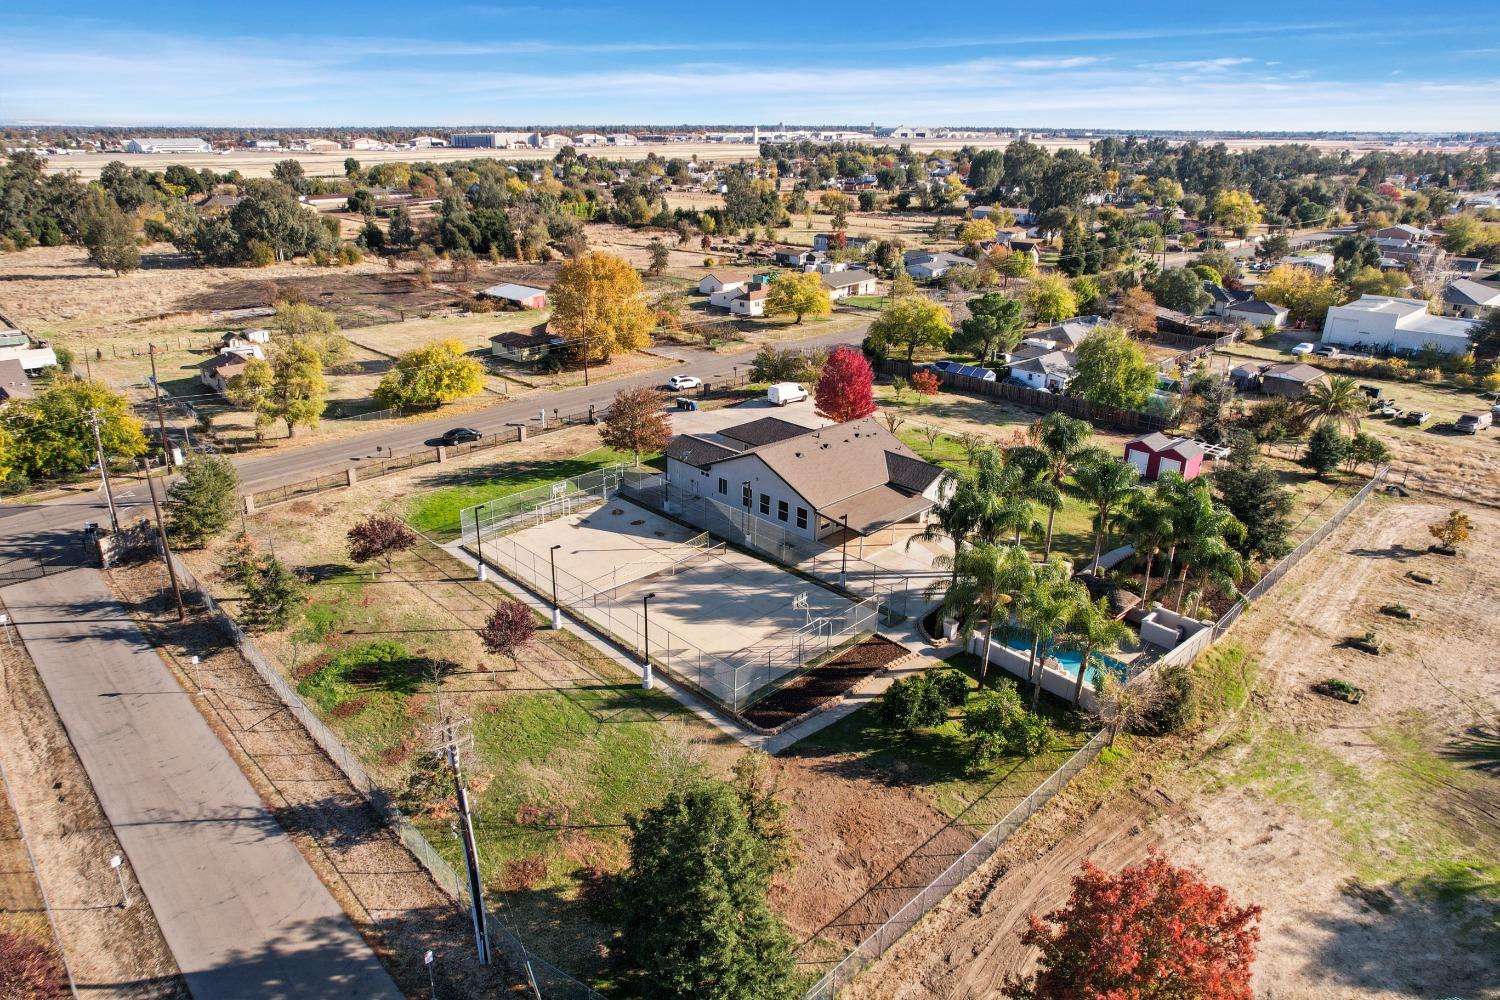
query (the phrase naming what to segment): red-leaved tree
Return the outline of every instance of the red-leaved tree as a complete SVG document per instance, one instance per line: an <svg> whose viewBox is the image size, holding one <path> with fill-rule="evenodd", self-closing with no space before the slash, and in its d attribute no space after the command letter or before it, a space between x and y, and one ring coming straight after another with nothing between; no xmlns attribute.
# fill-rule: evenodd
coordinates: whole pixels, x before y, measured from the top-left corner
<svg viewBox="0 0 1500 1000"><path fill-rule="evenodd" d="M1021 941L1041 948L1038 971L1026 977L1008 976L1002 992L1015 1000L1153 1000L1157 998L1192 998L1196 1000L1251 1000L1250 982L1262 908L1236 906L1223 888L1206 882L1197 868L1173 866L1165 856L1153 852L1141 866L1124 868L1113 876L1086 860L1065 906L1040 918L1033 914Z"/></svg>
<svg viewBox="0 0 1500 1000"><path fill-rule="evenodd" d="M665 409L666 398L664 394L647 386L618 392L611 406L604 413L600 432L603 444L618 450L633 452L638 467L642 452L656 452L665 448L671 436L670 421Z"/></svg>
<svg viewBox="0 0 1500 1000"><path fill-rule="evenodd" d="M535 615L527 605L517 600L504 600L499 603L478 633L484 648L492 655L509 657L514 667L518 668L518 651L535 636L536 628Z"/></svg>
<svg viewBox="0 0 1500 1000"><path fill-rule="evenodd" d="M815 389L816 412L820 415L840 423L865 417L876 411L873 390L873 371L863 354L857 349L845 345L832 350L824 365Z"/></svg>
<svg viewBox="0 0 1500 1000"><path fill-rule="evenodd" d="M391 515L377 513L369 516L349 529L346 536L349 547L350 558L355 562L362 563L378 559L384 560L388 573L392 567L392 559L395 554L411 549L417 544L418 539L415 533L400 519Z"/></svg>
<svg viewBox="0 0 1500 1000"><path fill-rule="evenodd" d="M57 1000L65 995L63 975L60 964L44 946L34 940L9 931L0 931L0 996L8 1000Z"/></svg>
<svg viewBox="0 0 1500 1000"><path fill-rule="evenodd" d="M935 373L926 369L922 369L913 373L910 378L910 386L918 394L925 397L938 393L941 389L941 381Z"/></svg>

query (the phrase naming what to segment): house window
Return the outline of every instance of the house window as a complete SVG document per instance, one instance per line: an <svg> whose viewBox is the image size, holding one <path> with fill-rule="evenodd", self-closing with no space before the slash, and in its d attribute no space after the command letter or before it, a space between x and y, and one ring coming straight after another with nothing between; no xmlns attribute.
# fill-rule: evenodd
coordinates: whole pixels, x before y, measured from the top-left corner
<svg viewBox="0 0 1500 1000"><path fill-rule="evenodd" d="M806 509L799 506L796 512L796 524L799 529L806 530L808 523L808 513Z"/></svg>
<svg viewBox="0 0 1500 1000"><path fill-rule="evenodd" d="M721 476L718 480L718 492L722 495L727 495L728 489L727 491L728 484L726 479Z"/></svg>
<svg viewBox="0 0 1500 1000"><path fill-rule="evenodd" d="M751 509L752 501L752 491L749 484L745 483L742 487L742 506L747 510Z"/></svg>
<svg viewBox="0 0 1500 1000"><path fill-rule="evenodd" d="M787 501L781 500L778 504L777 516L780 521L787 522L789 515L789 506Z"/></svg>
<svg viewBox="0 0 1500 1000"><path fill-rule="evenodd" d="M759 510L762 515L769 515L770 511L770 499L768 495L761 493L759 499Z"/></svg>

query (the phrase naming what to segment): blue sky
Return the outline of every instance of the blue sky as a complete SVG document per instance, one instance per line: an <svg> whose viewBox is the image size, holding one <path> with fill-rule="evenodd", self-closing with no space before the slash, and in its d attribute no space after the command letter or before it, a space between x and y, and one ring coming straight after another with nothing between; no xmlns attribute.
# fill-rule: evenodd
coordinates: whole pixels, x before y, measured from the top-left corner
<svg viewBox="0 0 1500 1000"><path fill-rule="evenodd" d="M98 124L315 125L772 124L990 125L1273 130L1500 130L1500 5L1471 3L1461 11L1429 4L1391 10L1363 2L1147 3L882 3L485 3L238 1L159 6L113 0L76 0L49 13L32 0L0 0L0 121Z"/></svg>

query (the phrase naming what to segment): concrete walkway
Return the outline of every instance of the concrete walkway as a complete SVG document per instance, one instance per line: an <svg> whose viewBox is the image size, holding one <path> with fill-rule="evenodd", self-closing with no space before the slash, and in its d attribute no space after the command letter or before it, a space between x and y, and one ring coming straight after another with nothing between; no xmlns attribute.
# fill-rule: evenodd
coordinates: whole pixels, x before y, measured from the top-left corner
<svg viewBox="0 0 1500 1000"><path fill-rule="evenodd" d="M5 588L2 595L193 995L201 1000L400 1000L402 994L272 815L190 699L94 569L77 569ZM97 877L105 884L115 877L101 857Z"/></svg>

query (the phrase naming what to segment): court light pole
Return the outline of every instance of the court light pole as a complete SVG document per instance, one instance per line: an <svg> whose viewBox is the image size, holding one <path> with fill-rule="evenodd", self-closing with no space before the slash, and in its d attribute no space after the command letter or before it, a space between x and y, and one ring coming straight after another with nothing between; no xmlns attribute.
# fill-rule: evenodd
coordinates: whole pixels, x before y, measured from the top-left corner
<svg viewBox="0 0 1500 1000"><path fill-rule="evenodd" d="M848 513L841 515L841 520L843 524L844 530L841 540L841 562L840 587L847 588L847 544L849 527L848 526Z"/></svg>
<svg viewBox="0 0 1500 1000"><path fill-rule="evenodd" d="M555 563L555 552L561 547L561 543L552 545L549 551L549 560L551 571L552 599L552 610L551 614L552 626L554 630L561 629L561 614L558 600L556 568Z"/></svg>
<svg viewBox="0 0 1500 1000"><path fill-rule="evenodd" d="M649 601L657 595L653 592L643 595L642 599L643 609L643 673L642 688L649 691L653 686L653 671L649 651Z"/></svg>

